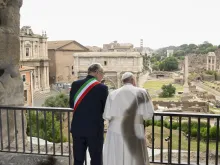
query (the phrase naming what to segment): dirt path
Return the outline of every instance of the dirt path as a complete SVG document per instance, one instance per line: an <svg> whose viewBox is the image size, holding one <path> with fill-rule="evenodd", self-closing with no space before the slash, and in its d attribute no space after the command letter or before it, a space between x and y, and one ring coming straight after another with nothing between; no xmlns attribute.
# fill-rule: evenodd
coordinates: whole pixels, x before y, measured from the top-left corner
<svg viewBox="0 0 220 165"><path fill-rule="evenodd" d="M146 73L140 76L139 81L138 87L139 85L139 87L143 87L144 83L146 82L149 75L149 72Z"/></svg>

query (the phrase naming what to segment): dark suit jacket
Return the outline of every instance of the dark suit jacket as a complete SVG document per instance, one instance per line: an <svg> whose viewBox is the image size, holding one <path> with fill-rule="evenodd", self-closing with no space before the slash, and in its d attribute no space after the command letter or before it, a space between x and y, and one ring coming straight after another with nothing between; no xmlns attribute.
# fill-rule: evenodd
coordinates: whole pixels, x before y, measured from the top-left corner
<svg viewBox="0 0 220 165"><path fill-rule="evenodd" d="M108 87L101 83L91 89L83 99L81 103L78 106L74 113L71 126L71 132L73 136L87 137L90 136L97 136L103 134L104 128L104 121L102 116L103 114L106 101L108 94ZM95 77L88 75L85 79L79 80L76 81L72 83L72 85L70 93L70 107L73 108L74 104L74 99L73 101L74 96L82 85L89 79Z"/></svg>

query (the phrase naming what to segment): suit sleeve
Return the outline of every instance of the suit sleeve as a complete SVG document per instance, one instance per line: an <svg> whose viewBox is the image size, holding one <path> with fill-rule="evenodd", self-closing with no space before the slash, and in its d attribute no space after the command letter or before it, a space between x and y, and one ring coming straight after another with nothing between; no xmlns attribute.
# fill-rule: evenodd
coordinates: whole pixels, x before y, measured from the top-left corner
<svg viewBox="0 0 220 165"><path fill-rule="evenodd" d="M103 108L103 112L104 114L104 110L106 102L108 95L108 87L106 86L104 86L104 89L102 101Z"/></svg>

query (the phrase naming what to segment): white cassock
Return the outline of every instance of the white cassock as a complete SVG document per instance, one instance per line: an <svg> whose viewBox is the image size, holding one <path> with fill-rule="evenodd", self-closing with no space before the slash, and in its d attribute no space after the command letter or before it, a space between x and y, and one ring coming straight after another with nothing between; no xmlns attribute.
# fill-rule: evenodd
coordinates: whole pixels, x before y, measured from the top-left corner
<svg viewBox="0 0 220 165"><path fill-rule="evenodd" d="M153 115L154 111L152 103L148 94L145 89L139 88L134 86L130 84L125 84L124 86L110 93L107 99L104 113L103 118L109 121L109 125L104 145L103 156L103 165L150 165L148 155L145 137L144 124L143 126L144 119L151 119Z"/></svg>

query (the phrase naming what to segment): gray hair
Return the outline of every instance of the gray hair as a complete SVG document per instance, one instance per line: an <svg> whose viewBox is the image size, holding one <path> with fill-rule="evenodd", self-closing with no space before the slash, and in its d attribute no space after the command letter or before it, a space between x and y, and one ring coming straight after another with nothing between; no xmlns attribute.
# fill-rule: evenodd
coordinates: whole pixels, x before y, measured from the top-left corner
<svg viewBox="0 0 220 165"><path fill-rule="evenodd" d="M93 73L97 71L103 71L103 68L101 64L99 63L94 63L90 65L88 69L88 74Z"/></svg>

